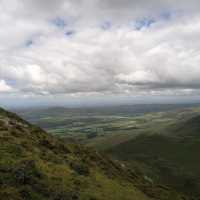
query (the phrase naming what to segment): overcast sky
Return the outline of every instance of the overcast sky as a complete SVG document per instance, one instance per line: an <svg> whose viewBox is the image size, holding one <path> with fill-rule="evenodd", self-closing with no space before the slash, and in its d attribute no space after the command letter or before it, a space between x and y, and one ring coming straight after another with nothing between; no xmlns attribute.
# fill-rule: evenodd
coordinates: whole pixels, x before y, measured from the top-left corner
<svg viewBox="0 0 200 200"><path fill-rule="evenodd" d="M200 1L194 0L94 0L0 0L0 104L5 105L67 104L101 103L133 102L150 102L156 99L161 101L170 100L197 100L200 93L200 22Z"/></svg>

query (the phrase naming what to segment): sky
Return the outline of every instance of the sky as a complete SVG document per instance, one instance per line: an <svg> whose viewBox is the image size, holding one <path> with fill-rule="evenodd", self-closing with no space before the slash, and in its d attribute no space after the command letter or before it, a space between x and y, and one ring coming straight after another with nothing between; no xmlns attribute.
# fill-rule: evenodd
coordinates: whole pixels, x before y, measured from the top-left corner
<svg viewBox="0 0 200 200"><path fill-rule="evenodd" d="M200 94L200 12L200 1L194 0L78 0L0 0L0 105L11 106L48 105L77 105L131 103L176 102L198 101Z"/></svg>

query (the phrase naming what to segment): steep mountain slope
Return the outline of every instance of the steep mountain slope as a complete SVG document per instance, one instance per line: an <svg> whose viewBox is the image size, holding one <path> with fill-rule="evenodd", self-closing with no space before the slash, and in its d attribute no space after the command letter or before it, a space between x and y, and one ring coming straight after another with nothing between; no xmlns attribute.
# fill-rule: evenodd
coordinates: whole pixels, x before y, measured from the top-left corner
<svg viewBox="0 0 200 200"><path fill-rule="evenodd" d="M31 125L14 114L0 108L0 194L1 200L109 200L135 200L146 200L155 199L172 200L188 199L170 189L161 185L154 185L151 181L139 174L116 161L115 162L93 150L84 147L77 144L65 144L60 140L49 135L41 129Z"/></svg>
<svg viewBox="0 0 200 200"><path fill-rule="evenodd" d="M158 134L147 135L145 134L141 135L134 139L123 143L116 146L108 150L115 158L128 162L132 166L140 166L143 170L146 173L152 178L154 182L165 184L169 186L173 187L182 192L191 196L200 196L200 159L199 155L200 149L200 139L199 135L200 127L200 116L196 116L186 121L179 123L168 128L169 134L164 135Z"/></svg>

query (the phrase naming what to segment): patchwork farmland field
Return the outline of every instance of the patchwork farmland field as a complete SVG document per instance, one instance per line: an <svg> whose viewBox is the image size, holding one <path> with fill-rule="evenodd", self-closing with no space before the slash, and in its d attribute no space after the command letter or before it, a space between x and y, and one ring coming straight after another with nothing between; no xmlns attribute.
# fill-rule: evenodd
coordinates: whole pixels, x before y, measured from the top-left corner
<svg viewBox="0 0 200 200"><path fill-rule="evenodd" d="M51 108L45 109L23 110L17 111L20 116L33 123L43 128L50 133L59 137L78 141L101 150L104 150L118 144L129 140L142 133L149 134L159 133L161 132L167 134L167 127L177 123L177 122L186 120L200 113L200 109L198 105L182 104L177 105L171 104L173 105L149 105L125 106L101 108L76 108L72 109L66 108Z"/></svg>

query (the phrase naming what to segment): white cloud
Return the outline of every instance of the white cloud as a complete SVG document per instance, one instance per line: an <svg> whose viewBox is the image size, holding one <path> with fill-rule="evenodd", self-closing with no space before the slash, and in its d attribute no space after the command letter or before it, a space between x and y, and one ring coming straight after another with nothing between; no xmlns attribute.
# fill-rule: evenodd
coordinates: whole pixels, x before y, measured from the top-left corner
<svg viewBox="0 0 200 200"><path fill-rule="evenodd" d="M198 9L200 8L198 1L181 1L181 5L171 0L165 1L141 1L132 0L102 1L98 0L50 1L29 0L25 1L13 0L1 0L0 5L0 81L0 91L13 92L12 87L18 93L23 95L32 94L38 95L61 94L97 94L117 93L150 94L166 94L166 90L171 94L197 94L200 88L200 70L199 66L200 60L200 44L199 40L200 28ZM134 22L144 18L152 18L156 21L148 27L144 27L139 30L133 28ZM61 19L67 24L62 27L56 26L53 20L57 18ZM110 22L110 26L107 31L100 28L106 20ZM169 13L165 20L161 15L162 13ZM6 84L9 80L11 82L10 86Z"/></svg>
<svg viewBox="0 0 200 200"><path fill-rule="evenodd" d="M3 93L12 91L12 89L9 85L8 86L4 80L0 80L0 93Z"/></svg>

